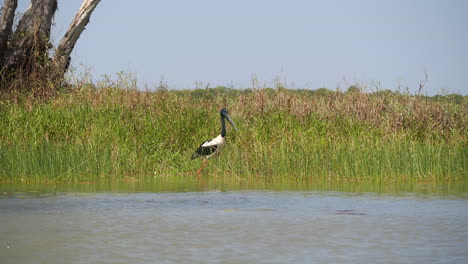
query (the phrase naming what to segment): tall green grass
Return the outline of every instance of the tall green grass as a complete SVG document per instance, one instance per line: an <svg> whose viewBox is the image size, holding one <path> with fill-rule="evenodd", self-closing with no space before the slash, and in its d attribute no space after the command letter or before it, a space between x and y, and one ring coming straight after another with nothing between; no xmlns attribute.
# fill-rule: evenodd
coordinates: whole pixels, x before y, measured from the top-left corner
<svg viewBox="0 0 468 264"><path fill-rule="evenodd" d="M228 127L227 145L220 157L210 160L203 172L204 177L239 179L261 178L267 181L298 180L389 181L427 181L464 180L468 174L467 136L468 110L468 97L429 97L387 92L365 93L357 91L345 93L329 91L290 90L283 87L273 89L237 90L220 87L211 89L177 90L160 89L153 92L124 89L117 84L96 89L92 86L76 88L46 101L39 101L24 97L0 101L0 179L4 182L31 181L56 181L65 182L88 181L132 181L156 179L164 177L194 177L201 161L192 161L189 157L200 143L220 134L219 109L227 107L239 130L234 131Z"/></svg>

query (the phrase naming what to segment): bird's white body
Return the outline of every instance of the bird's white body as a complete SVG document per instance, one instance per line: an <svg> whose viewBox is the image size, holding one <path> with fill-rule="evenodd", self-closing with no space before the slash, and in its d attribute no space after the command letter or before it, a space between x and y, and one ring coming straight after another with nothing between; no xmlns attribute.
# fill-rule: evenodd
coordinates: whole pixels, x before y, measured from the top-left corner
<svg viewBox="0 0 468 264"><path fill-rule="evenodd" d="M218 153L222 150L226 142L225 137L221 136L223 135L218 135L218 136L214 138L211 140L206 141L200 146L203 147L216 147L216 151L215 151L211 154L204 157L207 159Z"/></svg>

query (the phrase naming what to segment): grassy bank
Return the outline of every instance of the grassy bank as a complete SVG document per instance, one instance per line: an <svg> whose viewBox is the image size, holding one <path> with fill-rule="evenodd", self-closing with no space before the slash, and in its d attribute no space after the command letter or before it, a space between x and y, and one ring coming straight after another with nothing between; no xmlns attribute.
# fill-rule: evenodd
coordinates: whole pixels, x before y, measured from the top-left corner
<svg viewBox="0 0 468 264"><path fill-rule="evenodd" d="M228 127L228 142L223 154L217 159L211 159L203 173L205 177L228 177L234 179L262 178L269 181L288 179L365 181L428 181L463 180L468 174L468 97L450 96L427 97L387 92L363 93L353 90L346 93L327 91L290 90L280 87L274 89L236 90L224 88L173 91L162 89L152 92L121 89L117 85L98 89L92 87L75 89L47 101L40 102L24 98L0 101L0 178L3 182L16 181L97 181L118 180L129 181L154 179L164 177L194 177L201 162L188 159L201 142L219 134L219 109L227 107L239 130L234 131Z"/></svg>

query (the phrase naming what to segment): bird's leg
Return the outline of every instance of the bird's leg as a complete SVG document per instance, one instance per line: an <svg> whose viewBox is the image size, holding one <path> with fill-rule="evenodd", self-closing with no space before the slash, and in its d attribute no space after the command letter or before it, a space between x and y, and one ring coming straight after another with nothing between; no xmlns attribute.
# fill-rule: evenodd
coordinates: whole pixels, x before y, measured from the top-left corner
<svg viewBox="0 0 468 264"><path fill-rule="evenodd" d="M201 179L200 176L200 174L202 170L206 164L208 160L209 159L204 159L204 160L201 167L200 168L197 173L197 177L200 179Z"/></svg>

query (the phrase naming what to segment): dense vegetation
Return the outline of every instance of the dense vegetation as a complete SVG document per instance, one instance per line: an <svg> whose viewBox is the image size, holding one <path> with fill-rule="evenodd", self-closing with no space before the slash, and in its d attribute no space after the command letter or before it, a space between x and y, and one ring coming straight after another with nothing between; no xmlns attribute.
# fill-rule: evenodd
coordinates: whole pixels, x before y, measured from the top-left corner
<svg viewBox="0 0 468 264"><path fill-rule="evenodd" d="M468 97L459 95L427 97L385 91L366 93L352 87L346 93L326 90L292 90L283 87L239 90L222 87L209 89L140 91L133 89L123 89L120 83L97 88L92 85L77 87L48 100L35 100L26 96L6 97L0 101L0 178L3 182L30 181L130 181L154 179L165 177L194 177L201 162L189 160L190 156L200 143L219 134L219 109L227 107L239 130L234 131L228 127L228 144L219 158L210 160L203 172L204 177L223 177L233 179L261 178L271 182L289 179L363 181L423 181L464 180L468 174L467 136L468 114Z"/></svg>

